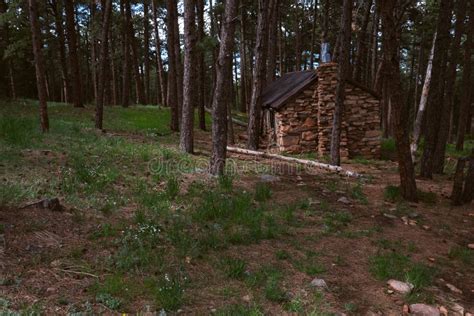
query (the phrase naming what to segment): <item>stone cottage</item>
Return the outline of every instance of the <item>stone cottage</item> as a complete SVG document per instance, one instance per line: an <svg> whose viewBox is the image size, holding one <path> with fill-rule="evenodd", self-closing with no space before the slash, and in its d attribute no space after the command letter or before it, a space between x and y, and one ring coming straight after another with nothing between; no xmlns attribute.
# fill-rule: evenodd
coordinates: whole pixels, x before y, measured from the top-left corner
<svg viewBox="0 0 474 316"><path fill-rule="evenodd" d="M335 103L335 94L337 82L337 64L333 63L320 65L316 70L288 73L267 86L262 96L262 102L265 113L266 127L266 132L270 137L271 143L281 152L293 153L316 152L321 156L330 154L330 141ZM380 140L381 134L379 124L380 120L379 111L379 97L376 93L356 82L348 80L346 86L345 111L343 117L341 136L341 158L351 158L359 156L369 159L380 157Z"/></svg>

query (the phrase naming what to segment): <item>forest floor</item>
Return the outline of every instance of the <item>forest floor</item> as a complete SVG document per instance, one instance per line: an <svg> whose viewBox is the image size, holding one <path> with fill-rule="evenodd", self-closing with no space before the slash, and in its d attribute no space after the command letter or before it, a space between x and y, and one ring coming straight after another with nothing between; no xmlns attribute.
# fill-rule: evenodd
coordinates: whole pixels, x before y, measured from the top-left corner
<svg viewBox="0 0 474 316"><path fill-rule="evenodd" d="M178 137L168 130L169 111L155 107L105 108L105 134L93 129L93 108L77 109L59 104L50 104L51 132L45 136L38 132L37 106L29 100L0 104L0 315L16 312L45 314L96 313L110 314L166 311L172 313L231 315L291 314L316 315L401 315L405 304L425 303L455 315L461 309L474 313L474 251L467 247L474 242L474 206L452 207L449 198L454 157L461 154L449 150L448 173L431 180L417 180L421 198L420 203L406 203L399 198L397 167L393 161L357 159L345 162L344 167L364 174L363 179L352 179L329 173L231 154L233 174L219 178L208 177L204 169L209 156L210 134L196 130L197 155L184 155L177 150ZM412 283L415 288L404 296L389 289L386 283L389 278ZM34 201L58 197L64 209L57 211L27 205Z"/></svg>

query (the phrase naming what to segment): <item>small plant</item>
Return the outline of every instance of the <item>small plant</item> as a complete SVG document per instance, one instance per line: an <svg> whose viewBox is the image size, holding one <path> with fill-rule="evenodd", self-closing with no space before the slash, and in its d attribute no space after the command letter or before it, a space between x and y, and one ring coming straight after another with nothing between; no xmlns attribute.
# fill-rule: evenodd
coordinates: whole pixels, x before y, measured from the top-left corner
<svg viewBox="0 0 474 316"><path fill-rule="evenodd" d="M368 200L367 197L363 191L362 185L359 183L356 184L356 185L352 187L351 194L352 198L353 198L359 201L363 204L368 204Z"/></svg>
<svg viewBox="0 0 474 316"><path fill-rule="evenodd" d="M448 255L450 259L455 259L459 260L465 264L465 265L470 266L474 264L474 251L470 250L470 249L459 246L458 246L451 248Z"/></svg>
<svg viewBox="0 0 474 316"><path fill-rule="evenodd" d="M330 233L339 232L343 230L352 220L352 216L350 213L346 212L334 212L332 213L325 213L323 218L324 220L324 229L326 233Z"/></svg>
<svg viewBox="0 0 474 316"><path fill-rule="evenodd" d="M285 304L285 308L288 312L297 313L302 313L304 309L304 305L302 301L299 297L295 297L297 298L293 298L289 303Z"/></svg>
<svg viewBox="0 0 474 316"><path fill-rule="evenodd" d="M220 264L227 277L234 279L241 279L245 276L246 266L246 262L240 259L231 258L227 258L223 260L222 260Z"/></svg>
<svg viewBox="0 0 474 316"><path fill-rule="evenodd" d="M107 307L113 310L117 310L121 307L122 303L122 302L120 299L116 298L111 295L107 293L101 293L96 296L97 303L98 302L103 304Z"/></svg>
<svg viewBox="0 0 474 316"><path fill-rule="evenodd" d="M279 272L273 272L269 274L268 274L264 289L265 298L273 302L282 302L286 301L286 294L284 290L282 289L280 285L281 275Z"/></svg>
<svg viewBox="0 0 474 316"><path fill-rule="evenodd" d="M242 315L251 316L263 316L264 314L258 306L254 305L249 306L243 305L234 304L234 305L227 306L224 308L217 311L214 315L219 316L244 316Z"/></svg>
<svg viewBox="0 0 474 316"><path fill-rule="evenodd" d="M285 250L278 250L275 254L276 258L279 260L285 260L290 258L292 256Z"/></svg>
<svg viewBox="0 0 474 316"><path fill-rule="evenodd" d="M167 311L174 311L178 309L183 304L184 300L184 287L186 280L186 278L178 275L174 275L166 273L163 277L158 280L153 279L149 279L145 280L145 284L153 294L155 300L157 305L161 308Z"/></svg>
<svg viewBox="0 0 474 316"><path fill-rule="evenodd" d="M221 175L218 179L219 187L223 190L228 192L232 191L233 185L233 177L230 175Z"/></svg>
<svg viewBox="0 0 474 316"><path fill-rule="evenodd" d="M396 147L395 140L391 138L387 139L383 139L381 143L381 159L384 160L392 160L395 158L396 152Z"/></svg>
<svg viewBox="0 0 474 316"><path fill-rule="evenodd" d="M260 182L256 184L255 193L255 197L254 197L256 201L262 202L266 201L271 198L272 194L272 192L270 186L266 183L262 182Z"/></svg>
<svg viewBox="0 0 474 316"><path fill-rule="evenodd" d="M409 268L410 263L410 259L406 256L402 254L395 252L379 253L371 258L370 259L370 271L377 279L382 280L387 280L391 278L400 279L404 278Z"/></svg>
<svg viewBox="0 0 474 316"><path fill-rule="evenodd" d="M180 190L179 186L179 182L177 178L175 177L170 177L167 182L166 185L166 195L170 200L174 200L178 195Z"/></svg>
<svg viewBox="0 0 474 316"><path fill-rule="evenodd" d="M384 199L391 202L395 202L401 199L401 194L399 186L387 185L384 191Z"/></svg>

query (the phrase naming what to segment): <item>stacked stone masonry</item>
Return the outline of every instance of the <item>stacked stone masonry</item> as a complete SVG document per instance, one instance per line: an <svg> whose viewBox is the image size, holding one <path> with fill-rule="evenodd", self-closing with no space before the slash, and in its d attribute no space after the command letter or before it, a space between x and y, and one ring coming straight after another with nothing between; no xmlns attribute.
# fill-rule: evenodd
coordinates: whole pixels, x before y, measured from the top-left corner
<svg viewBox="0 0 474 316"><path fill-rule="evenodd" d="M321 156L329 155L330 149L330 142L335 104L335 94L337 82L337 64L332 63L319 66L317 70L318 81L313 83L287 101L285 105L275 113L275 134L277 147L280 152L295 153L316 152ZM369 159L379 158L380 154L380 141L381 133L379 127L379 99L367 90L348 82L346 86L345 109L343 117L341 136L341 158L363 157Z"/></svg>

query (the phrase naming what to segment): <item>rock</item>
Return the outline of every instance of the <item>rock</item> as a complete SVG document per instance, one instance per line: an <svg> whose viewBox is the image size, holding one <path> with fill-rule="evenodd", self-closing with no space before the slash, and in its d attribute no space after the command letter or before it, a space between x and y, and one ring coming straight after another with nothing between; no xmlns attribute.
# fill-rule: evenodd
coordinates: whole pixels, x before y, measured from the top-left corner
<svg viewBox="0 0 474 316"><path fill-rule="evenodd" d="M391 279L386 283L390 286L389 287L398 292L403 294L407 294L411 292L411 291L414 287L412 284L403 282L396 280Z"/></svg>
<svg viewBox="0 0 474 316"><path fill-rule="evenodd" d="M409 313L409 309L408 305L405 304L403 307L402 314L404 315L408 315Z"/></svg>
<svg viewBox="0 0 474 316"><path fill-rule="evenodd" d="M397 219L398 217L392 214L387 213L383 213L383 216L390 219Z"/></svg>
<svg viewBox="0 0 474 316"><path fill-rule="evenodd" d="M310 206L315 205L320 205L321 203L321 201L317 200L312 200L310 197L309 202L309 204Z"/></svg>
<svg viewBox="0 0 474 316"><path fill-rule="evenodd" d="M470 244L468 244L468 248L470 249L474 249L474 243Z"/></svg>
<svg viewBox="0 0 474 316"><path fill-rule="evenodd" d="M264 174L260 176L260 180L263 182L275 182L280 181L280 178L277 176L275 176L267 174Z"/></svg>
<svg viewBox="0 0 474 316"><path fill-rule="evenodd" d="M430 228L430 226L426 225L421 226L424 228L422 229L429 230Z"/></svg>
<svg viewBox="0 0 474 316"><path fill-rule="evenodd" d="M401 219L405 225L408 225L408 217L404 216L401 218Z"/></svg>
<svg viewBox="0 0 474 316"><path fill-rule="evenodd" d="M346 204L346 205L351 203L349 199L346 197L342 197L340 198L336 201L344 204Z"/></svg>
<svg viewBox="0 0 474 316"><path fill-rule="evenodd" d="M444 316L448 316L448 311L444 306L440 306L439 308L440 314Z"/></svg>
<svg viewBox="0 0 474 316"><path fill-rule="evenodd" d="M440 311L435 307L429 305L423 304L413 304L409 306L409 307L411 315L420 316L440 316Z"/></svg>
<svg viewBox="0 0 474 316"><path fill-rule="evenodd" d="M250 295L246 295L242 297L242 300L246 302L250 302L251 300L251 299Z"/></svg>
<svg viewBox="0 0 474 316"><path fill-rule="evenodd" d="M326 289L328 288L327 283L322 279L316 278L312 280L310 284L313 287Z"/></svg>
<svg viewBox="0 0 474 316"><path fill-rule="evenodd" d="M456 303L453 303L451 306L451 308L454 312L456 316L459 315L461 316L464 315L464 307Z"/></svg>
<svg viewBox="0 0 474 316"><path fill-rule="evenodd" d="M453 292L458 294L462 294L463 293L462 290L459 289L455 286L449 283L447 283L446 286Z"/></svg>

